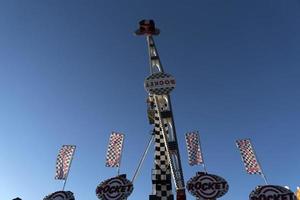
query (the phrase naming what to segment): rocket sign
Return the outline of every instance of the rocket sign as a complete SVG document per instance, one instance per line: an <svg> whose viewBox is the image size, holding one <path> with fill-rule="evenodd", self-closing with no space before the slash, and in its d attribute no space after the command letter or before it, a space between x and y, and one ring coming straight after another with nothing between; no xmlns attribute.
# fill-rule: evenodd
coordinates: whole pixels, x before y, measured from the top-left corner
<svg viewBox="0 0 300 200"><path fill-rule="evenodd" d="M198 172L196 176L190 179L187 183L187 188L190 193L194 196L200 199L214 199L219 198L224 195L226 194L229 189L229 186L226 180L216 175L204 173L205 172Z"/></svg>
<svg viewBox="0 0 300 200"><path fill-rule="evenodd" d="M281 186L271 185L265 185L263 186L259 186L253 191L251 193L249 197L249 200L296 200L296 197L292 191Z"/></svg>
<svg viewBox="0 0 300 200"><path fill-rule="evenodd" d="M75 200L73 193L69 191L58 191L56 192L51 194L44 198L44 200Z"/></svg>
<svg viewBox="0 0 300 200"><path fill-rule="evenodd" d="M165 73L159 72L160 73L155 73L146 78L145 83L144 83L146 91L151 94L160 95L166 95L170 93L175 87L175 79L170 75Z"/></svg>
<svg viewBox="0 0 300 200"><path fill-rule="evenodd" d="M126 179L126 175L124 174L107 180L106 180L99 185L98 186L96 189L96 193L97 197L101 200L124 200L132 193L133 189L133 185L130 181Z"/></svg>

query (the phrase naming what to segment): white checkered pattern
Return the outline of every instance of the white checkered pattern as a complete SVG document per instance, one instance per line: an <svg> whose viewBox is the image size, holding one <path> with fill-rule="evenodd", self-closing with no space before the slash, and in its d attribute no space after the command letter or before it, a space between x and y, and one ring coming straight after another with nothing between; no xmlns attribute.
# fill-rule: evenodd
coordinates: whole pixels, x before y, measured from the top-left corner
<svg viewBox="0 0 300 200"><path fill-rule="evenodd" d="M196 165L204 164L203 160L202 151L201 153L199 134L198 132L190 132L185 134L187 135L185 136L187 148L188 153L188 157L189 165L193 166Z"/></svg>
<svg viewBox="0 0 300 200"><path fill-rule="evenodd" d="M161 111L165 110L169 111L164 113L164 117L162 117L162 124L160 124L159 115L154 105L153 110L155 110L154 114L154 118L155 149L154 168L152 171L152 195L149 196L149 200L173 200L171 177L171 168L173 172L174 184L175 187L180 189L184 188L184 183L181 166L179 153L174 124L173 123L172 114L172 110L168 106L167 102L161 102L158 104L165 104L163 105L159 105ZM176 84L174 79L171 75L165 74L158 55L153 38L150 36L147 38L149 50L150 62L150 70L152 75L147 78L145 82L145 88L151 97L154 94L162 97L169 94L174 88ZM168 149L166 149L164 139L164 135L168 143ZM167 154L167 150L169 150L170 158ZM165 128L165 130L161 130L161 126ZM167 126L169 123L173 128ZM167 115L172 117L170 118L168 118ZM153 123L151 119L151 124ZM166 99L163 100L167 101Z"/></svg>
<svg viewBox="0 0 300 200"><path fill-rule="evenodd" d="M56 170L55 179L64 180L66 179L70 166L76 147L75 145L63 145L58 154L56 164Z"/></svg>
<svg viewBox="0 0 300 200"><path fill-rule="evenodd" d="M106 156L106 167L119 167L120 165L121 156L123 147L124 135L124 134L113 132L110 136L109 143Z"/></svg>
<svg viewBox="0 0 300 200"><path fill-rule="evenodd" d="M248 174L262 174L262 171L260 166L255 155L253 147L252 147L250 139L244 139L240 140L237 140L236 142L237 146L240 151L245 168Z"/></svg>
<svg viewBox="0 0 300 200"><path fill-rule="evenodd" d="M173 78L173 81L174 83L168 86L159 87L153 88L149 88L149 92L152 94L161 95L166 95L170 93L175 87L175 81ZM146 81L152 80L155 81L162 80L168 78L172 78L172 76L171 75L160 72L153 74L146 79Z"/></svg>
<svg viewBox="0 0 300 200"><path fill-rule="evenodd" d="M172 187L171 179L171 175L169 163L167 157L167 153L163 137L163 134L160 127L160 123L158 113L155 108L154 132L155 134L155 152L154 163L155 161L154 169L152 169L152 195L150 195L150 200L173 200ZM168 125L164 123L166 132L168 131ZM166 108L166 104L165 107L163 108Z"/></svg>

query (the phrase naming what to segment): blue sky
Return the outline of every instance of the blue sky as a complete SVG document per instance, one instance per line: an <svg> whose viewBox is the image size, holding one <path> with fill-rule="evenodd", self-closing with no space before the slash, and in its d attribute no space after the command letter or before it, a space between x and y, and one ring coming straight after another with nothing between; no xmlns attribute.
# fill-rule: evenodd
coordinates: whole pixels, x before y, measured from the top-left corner
<svg viewBox="0 0 300 200"><path fill-rule="evenodd" d="M178 83L172 94L173 109L186 181L202 168L188 166L183 134L191 130L199 130L206 163L209 172L222 176L229 182L230 190L221 200L245 200L255 186L264 183L260 177L246 174L234 141L239 138L251 138L270 184L288 185L293 189L300 185L299 180L300 98L300 55L300 0L262 0L243 1L239 0L146 1L142 0L119 1L83 0L66 0L28 1L11 0L0 2L0 164L0 199L10 199L19 196L26 200L38 200L62 188L62 182L54 180L55 161L59 148L64 144L77 144L77 150L66 188L73 191L78 200L96 199L95 188L102 181L116 174L116 170L104 167L106 149L110 131L119 131L127 134L121 170L131 178L148 140L150 127L147 120L145 99L147 95L143 87L144 78L149 75L149 70L145 39L132 35L140 19L154 18L162 34L155 38L165 71L173 75ZM147 199L151 191L151 169L153 165L153 152L150 152L135 183L135 190L129 199ZM189 195L187 199L195 199Z"/></svg>

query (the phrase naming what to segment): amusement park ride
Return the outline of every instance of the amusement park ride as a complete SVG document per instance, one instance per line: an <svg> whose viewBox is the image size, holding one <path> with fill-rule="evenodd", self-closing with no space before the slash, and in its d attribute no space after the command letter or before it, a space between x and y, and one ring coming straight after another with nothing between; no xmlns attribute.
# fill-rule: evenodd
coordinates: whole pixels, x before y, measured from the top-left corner
<svg viewBox="0 0 300 200"><path fill-rule="evenodd" d="M199 172L185 184L178 145L175 126L172 109L170 94L176 85L175 80L171 75L164 72L153 37L159 35L160 31L156 28L153 20L143 20L139 22L139 29L135 31L135 35L145 36L147 41L150 67L150 75L145 79L144 86L148 94L147 101L147 113L149 122L153 127L151 138L135 172L131 181L126 178L126 174L119 174L123 144L125 135L121 133L113 132L110 136L108 148L106 156L106 167L118 167L117 176L108 179L101 182L96 189L96 194L99 200L126 200L134 190L133 184L148 151L154 139L154 166L152 169L152 192L149 196L149 200L187 200L185 189L198 200L215 200L226 194L229 190L229 186L226 180L220 176L208 173L204 161L200 141L200 137L197 131L186 133L185 137L187 147L189 164L192 166L197 165L202 165L204 170ZM247 173L261 175L265 182L265 185L260 185L255 188L249 196L249 200L296 200L295 194L291 191L281 186L268 184L261 167L258 161L250 139L236 140L236 144L240 152ZM70 168L72 162L76 147L75 145L63 145L57 157L55 179L64 181L63 189L46 196L43 200L75 200L74 194L70 191L64 191ZM172 185L175 187L176 194L173 194ZM297 195L300 196L300 189Z"/></svg>
<svg viewBox="0 0 300 200"><path fill-rule="evenodd" d="M154 41L153 36L159 35L160 31L156 28L153 20L143 20L139 22L140 27L135 33L137 35L146 36L149 54L150 66L150 75L145 82L145 87L148 93L148 99L147 97L149 123L154 125L153 133L155 138L155 146L154 167L152 170L152 193L149 197L149 200L173 200L171 177L172 176L176 190L176 200L184 200L186 199L184 178L182 168L176 133L175 125L173 117L170 93L175 86L175 79L170 75L165 73L158 54Z"/></svg>

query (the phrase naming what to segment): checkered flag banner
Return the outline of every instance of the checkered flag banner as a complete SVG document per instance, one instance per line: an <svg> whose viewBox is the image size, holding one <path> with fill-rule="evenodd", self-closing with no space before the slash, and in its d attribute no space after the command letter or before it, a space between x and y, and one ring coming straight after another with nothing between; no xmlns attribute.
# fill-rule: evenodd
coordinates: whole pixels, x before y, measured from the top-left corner
<svg viewBox="0 0 300 200"><path fill-rule="evenodd" d="M66 180L70 167L73 156L75 152L76 146L74 145L63 145L58 154L56 164L56 170L55 179L64 180Z"/></svg>
<svg viewBox="0 0 300 200"><path fill-rule="evenodd" d="M106 156L106 162L105 166L108 167L119 167L120 165L122 150L123 148L124 134L113 132L110 136L108 148Z"/></svg>
<svg viewBox="0 0 300 200"><path fill-rule="evenodd" d="M187 135L185 136L187 148L188 154L188 158L189 164L190 166L204 164L204 162L201 150L199 133L197 132L190 132L185 134Z"/></svg>
<svg viewBox="0 0 300 200"><path fill-rule="evenodd" d="M259 164L255 154L254 152L254 148L252 147L250 139L243 139L241 140L237 140L236 143L237 146L240 151L243 163L248 174L262 174L262 170Z"/></svg>

